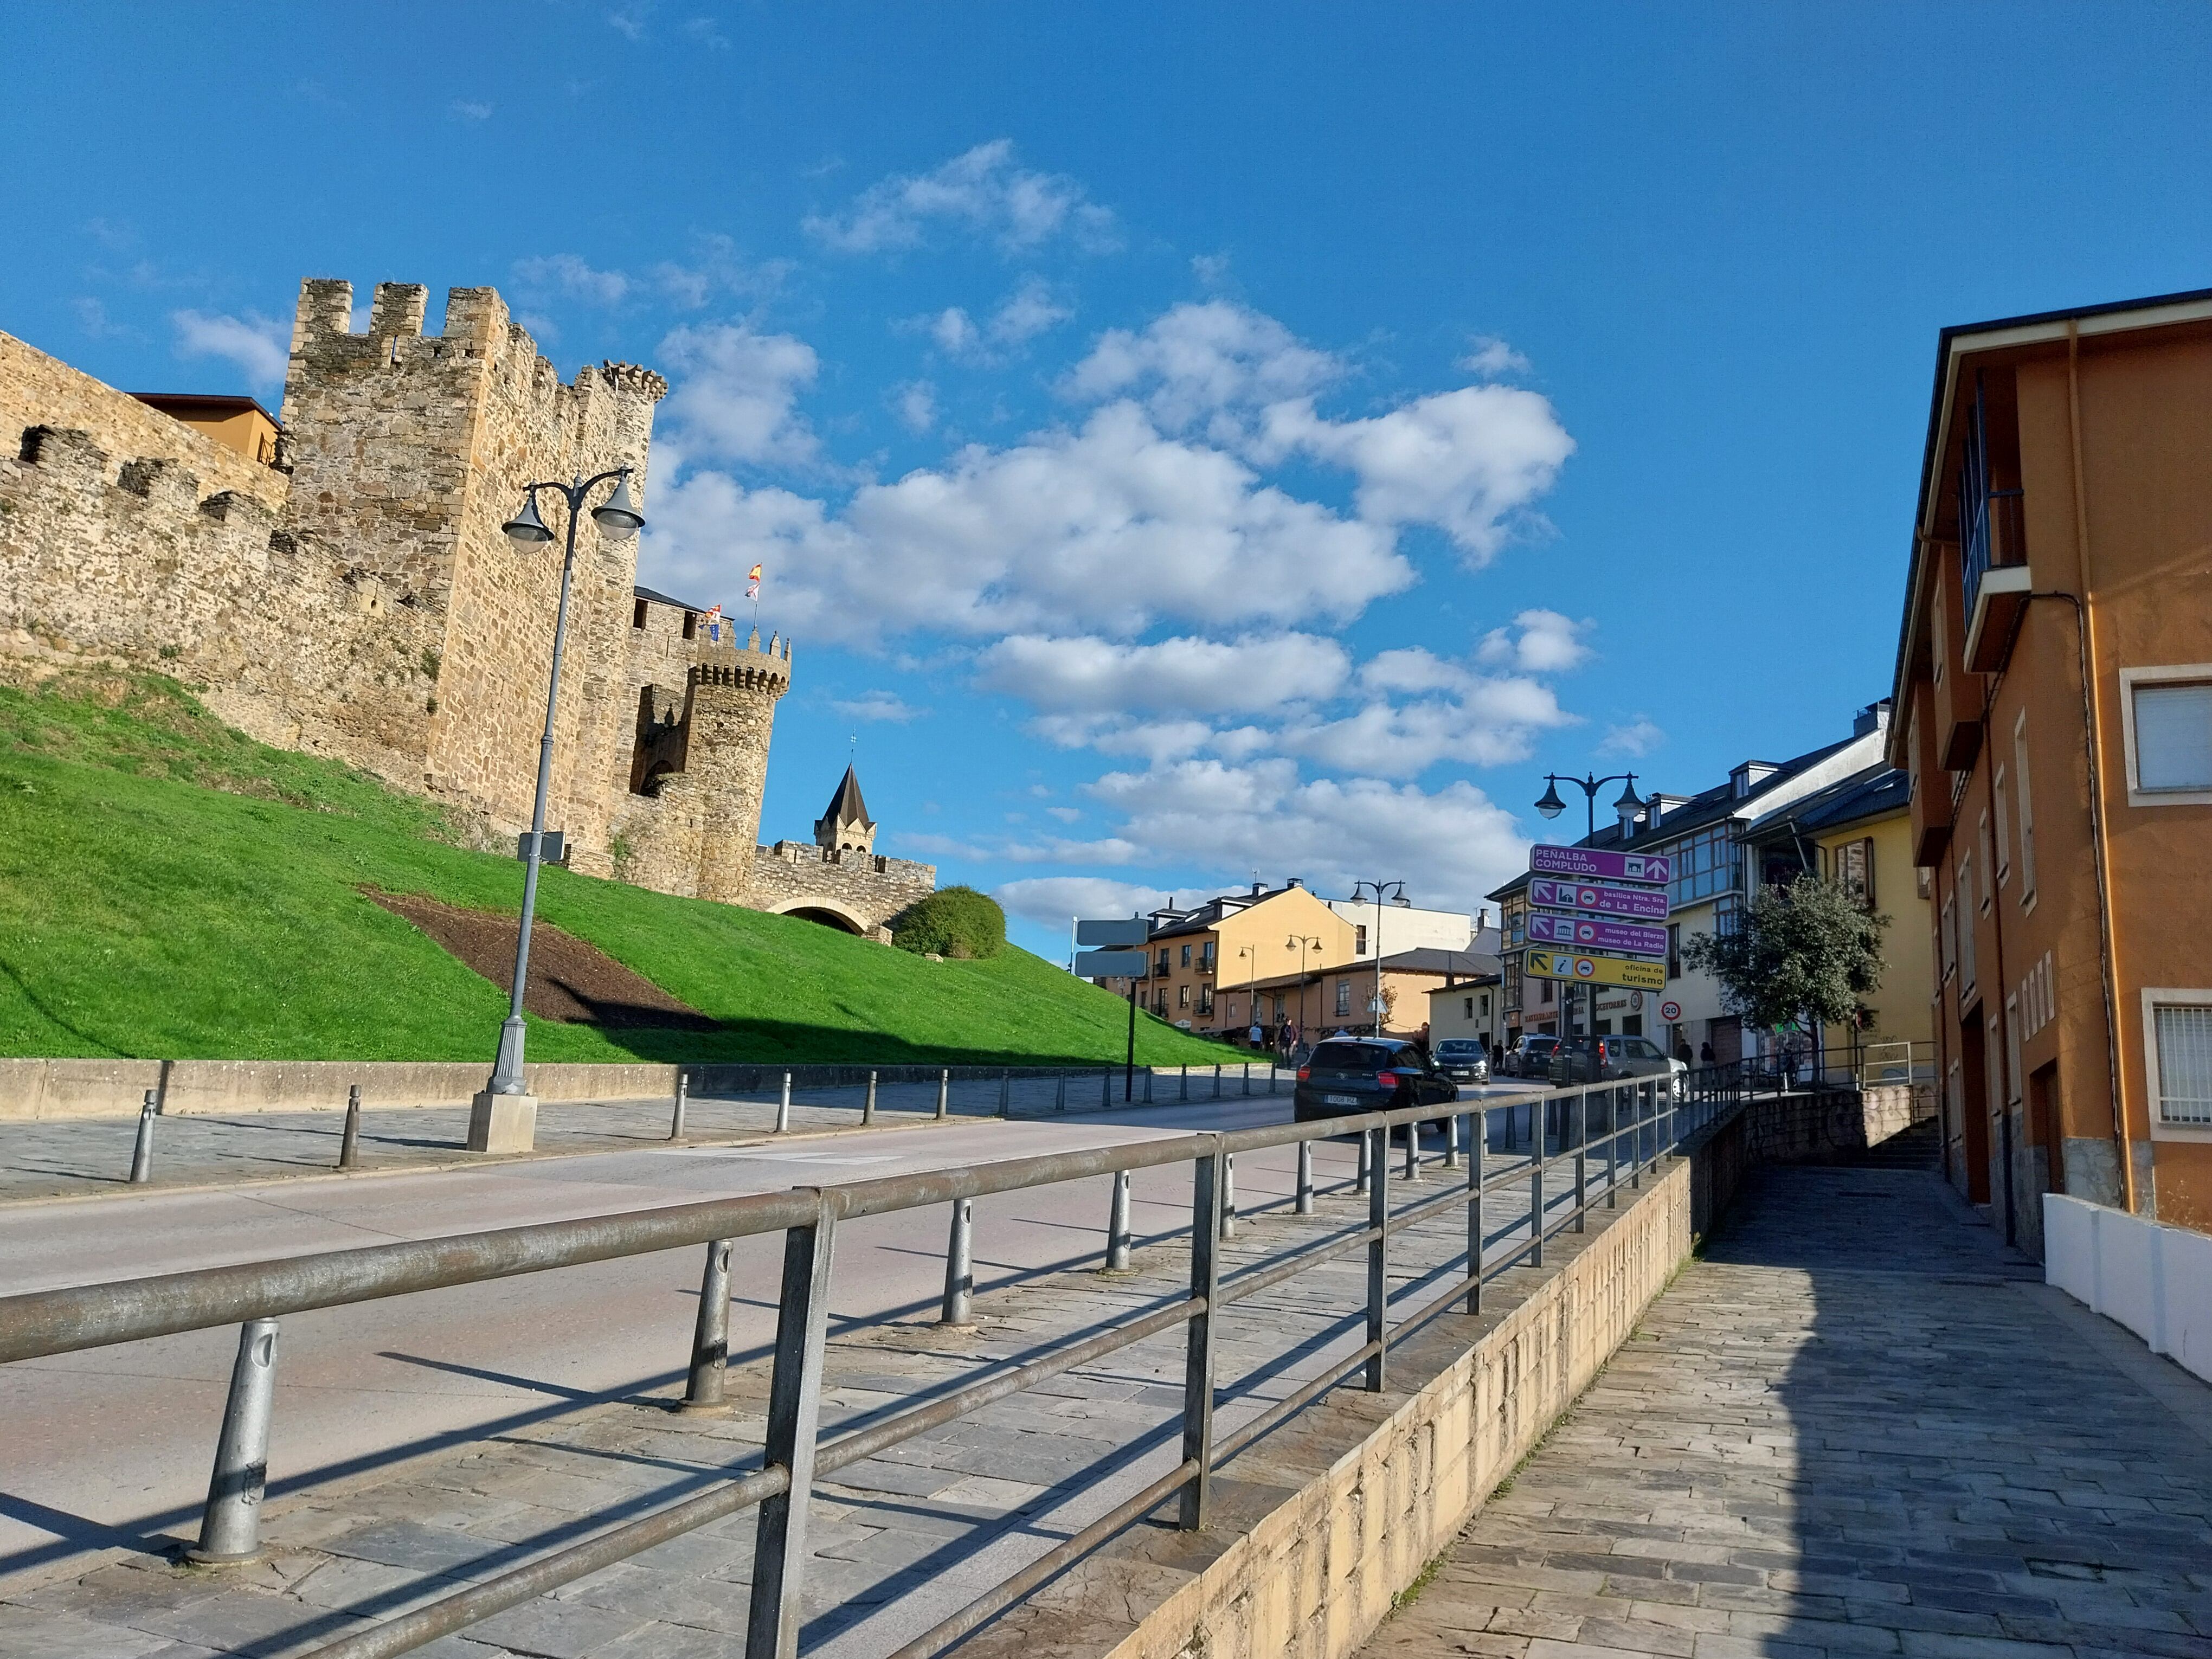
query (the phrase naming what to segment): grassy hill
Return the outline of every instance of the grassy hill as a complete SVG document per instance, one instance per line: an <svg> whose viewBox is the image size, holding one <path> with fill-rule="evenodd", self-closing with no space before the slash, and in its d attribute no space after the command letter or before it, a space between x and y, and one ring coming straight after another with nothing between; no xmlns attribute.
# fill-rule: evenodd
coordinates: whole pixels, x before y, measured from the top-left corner
<svg viewBox="0 0 2212 1659"><path fill-rule="evenodd" d="M362 895L364 886L510 915L520 902L521 867L512 857L468 850L439 810L337 764L264 746L221 725L173 683L154 676L76 674L32 690L0 685L0 1055L488 1060L507 1004L505 988L471 971L422 933ZM1014 946L986 961L934 962L816 925L549 870L541 881L538 915L591 943L720 1024L713 1032L617 1030L531 1019L533 1060L1108 1061L1122 1055L1127 1005ZM1137 1052L1155 1063L1218 1059L1221 1050L1140 1014Z"/></svg>

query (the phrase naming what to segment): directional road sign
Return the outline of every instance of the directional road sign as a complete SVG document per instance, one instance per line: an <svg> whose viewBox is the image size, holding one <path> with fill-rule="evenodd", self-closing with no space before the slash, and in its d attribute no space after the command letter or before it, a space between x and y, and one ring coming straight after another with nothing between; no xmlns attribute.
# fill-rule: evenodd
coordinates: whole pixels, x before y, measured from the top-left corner
<svg viewBox="0 0 2212 1659"><path fill-rule="evenodd" d="M1143 917L1108 920L1079 920L1076 924L1076 941L1079 945L1098 947L1133 946L1142 948L1149 940L1148 923Z"/></svg>
<svg viewBox="0 0 2212 1659"><path fill-rule="evenodd" d="M1529 869L1535 873L1570 876L1596 880L1665 884L1671 879L1671 860L1666 855L1653 854L1627 854L1608 850L1538 844L1531 848Z"/></svg>
<svg viewBox="0 0 2212 1659"><path fill-rule="evenodd" d="M1531 878L1528 889L1529 903L1534 908L1568 910L1648 921L1664 921L1670 912L1667 893L1651 887L1630 887L1540 876Z"/></svg>
<svg viewBox="0 0 2212 1659"><path fill-rule="evenodd" d="M1142 978L1146 973L1148 957L1144 951L1097 950L1079 952L1075 957L1074 972L1077 977L1087 979L1109 978Z"/></svg>
<svg viewBox="0 0 2212 1659"><path fill-rule="evenodd" d="M1623 957L1531 948L1525 953L1524 971L1528 976L1593 985L1606 985L1656 990L1662 988L1665 982L1664 963L1631 960Z"/></svg>
<svg viewBox="0 0 2212 1659"><path fill-rule="evenodd" d="M1668 938L1665 929L1573 915L1552 915L1536 911L1528 917L1527 935L1528 940L1586 951L1601 951L1654 957L1665 956Z"/></svg>

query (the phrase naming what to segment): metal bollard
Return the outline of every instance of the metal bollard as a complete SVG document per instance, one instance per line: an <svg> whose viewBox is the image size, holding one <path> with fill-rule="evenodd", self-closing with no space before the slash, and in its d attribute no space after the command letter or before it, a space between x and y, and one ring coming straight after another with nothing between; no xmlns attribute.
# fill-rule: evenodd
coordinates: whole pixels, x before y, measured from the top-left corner
<svg viewBox="0 0 2212 1659"><path fill-rule="evenodd" d="M868 1075L861 1121L864 1127L873 1122L877 1109L878 1074L876 1070L871 1070Z"/></svg>
<svg viewBox="0 0 2212 1659"><path fill-rule="evenodd" d="M1441 1166L1448 1170L1456 1170L1459 1166L1459 1135L1460 1115L1455 1113L1445 1119L1445 1149Z"/></svg>
<svg viewBox="0 0 2212 1659"><path fill-rule="evenodd" d="M1606 1166L1606 1206L1608 1209L1618 1208L1618 1166L1619 1091L1617 1088L1605 1091L1605 1106L1607 1126L1605 1159Z"/></svg>
<svg viewBox="0 0 2212 1659"><path fill-rule="evenodd" d="M1542 1266L1544 1200L1543 1163L1540 1155L1532 1160L1530 1181L1530 1220L1532 1237L1528 1260L1531 1266Z"/></svg>
<svg viewBox="0 0 2212 1659"><path fill-rule="evenodd" d="M238 1565L259 1559L258 1522L266 1482L267 1447L273 1401L274 1361L278 1324L272 1319L258 1319L243 1323L198 1543L185 1552L187 1560L201 1565Z"/></svg>
<svg viewBox="0 0 2212 1659"><path fill-rule="evenodd" d="M791 1103L791 1073L787 1070L782 1074L781 1087L775 1127L777 1133L788 1132Z"/></svg>
<svg viewBox="0 0 2212 1659"><path fill-rule="evenodd" d="M953 1200L947 1250L945 1279L940 1324L963 1328L972 1324L972 1199L963 1198Z"/></svg>
<svg viewBox="0 0 2212 1659"><path fill-rule="evenodd" d="M1217 1062L1212 1068L1212 1097L1218 1100L1222 1096L1222 1066Z"/></svg>
<svg viewBox="0 0 2212 1659"><path fill-rule="evenodd" d="M1370 1155L1371 1136L1363 1130L1359 1135L1357 1168L1353 1191L1363 1195L1369 1190L1370 1170Z"/></svg>
<svg viewBox="0 0 2212 1659"><path fill-rule="evenodd" d="M361 1107L360 1091L357 1085L349 1085L347 1108L343 1129L338 1168L344 1169L357 1167L359 1161L359 1142Z"/></svg>
<svg viewBox="0 0 2212 1659"><path fill-rule="evenodd" d="M1105 1269L1109 1272L1127 1271L1130 1265L1130 1174L1127 1170L1115 1172L1110 1205Z"/></svg>
<svg viewBox="0 0 2212 1659"><path fill-rule="evenodd" d="M1011 1068L1002 1068L1001 1082L999 1103L999 1115L1002 1119L1011 1117Z"/></svg>
<svg viewBox="0 0 2212 1659"><path fill-rule="evenodd" d="M1407 1146L1404 1171L1404 1176L1408 1182L1419 1178L1419 1125L1418 1121L1410 1121L1406 1126Z"/></svg>
<svg viewBox="0 0 2212 1659"><path fill-rule="evenodd" d="M1102 1109L1109 1109L1112 1104L1111 1091L1113 1072L1111 1066L1102 1070L1102 1095L1101 1099Z"/></svg>
<svg viewBox="0 0 2212 1659"><path fill-rule="evenodd" d="M710 1241L707 1247L686 1393L678 1408L688 1411L715 1409L723 1406L727 1344L732 1241Z"/></svg>
<svg viewBox="0 0 2212 1659"><path fill-rule="evenodd" d="M1365 1332L1367 1341L1375 1350L1366 1362L1364 1383L1367 1392L1381 1393L1386 1385L1388 1279L1388 1241L1390 1221L1388 1194L1388 1127L1382 1127L1363 1135L1363 1141L1373 1141L1372 1165L1373 1179L1370 1192L1368 1226L1371 1236L1368 1247Z"/></svg>
<svg viewBox="0 0 2212 1659"><path fill-rule="evenodd" d="M1056 1083L1055 1111L1065 1112L1066 1106L1066 1074L1063 1072L1058 1075Z"/></svg>
<svg viewBox="0 0 2212 1659"><path fill-rule="evenodd" d="M1248 1097L1251 1092L1251 1065L1249 1061L1243 1063L1242 1093Z"/></svg>
<svg viewBox="0 0 2212 1659"><path fill-rule="evenodd" d="M681 1139L685 1133L688 1101L688 1076L679 1071L676 1087L671 1127L667 1139L672 1141Z"/></svg>
<svg viewBox="0 0 2212 1659"><path fill-rule="evenodd" d="M1143 1088L1142 1103L1146 1104L1154 1103L1154 1075L1152 1070L1148 1066L1143 1073Z"/></svg>
<svg viewBox="0 0 2212 1659"><path fill-rule="evenodd" d="M1313 1145L1310 1139L1302 1139L1297 1143L1296 1185L1294 1212L1300 1215L1314 1214Z"/></svg>
<svg viewBox="0 0 2212 1659"><path fill-rule="evenodd" d="M935 1117L939 1120L945 1120L949 1115L949 1068L941 1068L936 1106Z"/></svg>
<svg viewBox="0 0 2212 1659"><path fill-rule="evenodd" d="M1188 1066L1187 1063L1180 1067L1180 1079L1179 1098L1187 1102L1189 1098L1188 1084Z"/></svg>
<svg viewBox="0 0 2212 1659"><path fill-rule="evenodd" d="M1488 1138L1487 1111L1480 1109L1471 1116L1468 1168L1468 1249L1469 1287L1465 1311L1471 1316L1480 1314L1480 1290L1484 1244L1484 1175Z"/></svg>
<svg viewBox="0 0 2212 1659"><path fill-rule="evenodd" d="M1235 1237L1237 1217L1236 1202L1233 1154L1224 1154L1222 1160L1223 1182L1220 1237L1225 1240Z"/></svg>
<svg viewBox="0 0 2212 1659"><path fill-rule="evenodd" d="M149 1090L145 1093L136 1134L129 1181L131 1184L145 1184L150 1181L150 1165L153 1140L153 1121L157 1109L155 1091Z"/></svg>

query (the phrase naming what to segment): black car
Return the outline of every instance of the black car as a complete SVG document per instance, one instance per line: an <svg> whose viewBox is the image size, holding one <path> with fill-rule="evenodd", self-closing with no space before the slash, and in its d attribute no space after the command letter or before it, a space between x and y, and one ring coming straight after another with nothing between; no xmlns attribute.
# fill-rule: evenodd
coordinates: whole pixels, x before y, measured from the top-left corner
<svg viewBox="0 0 2212 1659"><path fill-rule="evenodd" d="M1418 1043L1401 1039L1336 1039L1323 1042L1297 1072L1293 1099L1294 1120L1307 1121L1412 1106L1457 1102L1458 1086Z"/></svg>
<svg viewBox="0 0 2212 1659"><path fill-rule="evenodd" d="M1559 1042L1555 1036L1535 1034L1523 1036L1506 1053L1502 1069L1509 1074L1522 1078L1549 1079L1553 1054Z"/></svg>
<svg viewBox="0 0 2212 1659"><path fill-rule="evenodd" d="M1434 1052L1437 1066L1454 1082L1486 1084L1491 1079L1487 1044L1477 1038L1446 1038L1438 1042Z"/></svg>

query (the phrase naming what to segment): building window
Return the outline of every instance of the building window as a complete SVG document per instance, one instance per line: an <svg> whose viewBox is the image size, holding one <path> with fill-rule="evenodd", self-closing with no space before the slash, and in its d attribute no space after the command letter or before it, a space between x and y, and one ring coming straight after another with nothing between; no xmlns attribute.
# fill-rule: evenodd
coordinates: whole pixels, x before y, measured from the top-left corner
<svg viewBox="0 0 2212 1659"><path fill-rule="evenodd" d="M1472 996L1463 999L1463 1018L1472 1020L1474 1017L1474 1000Z"/></svg>
<svg viewBox="0 0 2212 1659"><path fill-rule="evenodd" d="M1180 964L1186 969L1192 965L1192 945L1186 942L1181 948Z"/></svg>
<svg viewBox="0 0 2212 1659"><path fill-rule="evenodd" d="M2202 1128L2212 1127L2212 991L2144 991L2148 1042L2147 1045L2152 1062L2151 1096L2157 1103L2158 1123Z"/></svg>
<svg viewBox="0 0 2212 1659"><path fill-rule="evenodd" d="M1988 814L1983 813L1978 817L1978 832L1984 869L1987 871L1996 867L1990 821ZM1994 896L1994 886L1985 878L1978 902L1978 908L1982 914L1988 914Z"/></svg>
<svg viewBox="0 0 2212 1659"><path fill-rule="evenodd" d="M1995 808L1995 861L1993 866L1996 884L2001 888L2008 883L2011 866L2011 854L2006 768L2000 763L1994 774L1993 795Z"/></svg>
<svg viewBox="0 0 2212 1659"><path fill-rule="evenodd" d="M1975 937L1974 920L1976 903L1972 857L1971 854L1957 866L1958 958L1962 989L1971 989L1976 982Z"/></svg>
<svg viewBox="0 0 2212 1659"><path fill-rule="evenodd" d="M1945 896L1941 907L1938 945L1940 977L1948 981L1954 972L1957 953L1955 896Z"/></svg>
<svg viewBox="0 0 2212 1659"><path fill-rule="evenodd" d="M632 629L642 630L647 626L648 602L641 599L634 601Z"/></svg>
<svg viewBox="0 0 2212 1659"><path fill-rule="evenodd" d="M1737 849L1732 837L1732 826L1725 821L1691 835L1674 848L1673 878L1669 884L1671 903L1679 907L1737 887Z"/></svg>
<svg viewBox="0 0 2212 1659"><path fill-rule="evenodd" d="M1832 849L1833 878L1869 909L1875 908L1875 842L1870 837L1844 843Z"/></svg>
<svg viewBox="0 0 2212 1659"><path fill-rule="evenodd" d="M1156 991L1154 997L1154 1011L1157 1015L1164 1016L1167 1007L1167 994L1165 988L1161 988Z"/></svg>
<svg viewBox="0 0 2212 1659"><path fill-rule="evenodd" d="M1209 984L1202 984L1200 988L1198 1013L1202 1017L1211 1017L1213 1012L1213 988Z"/></svg>
<svg viewBox="0 0 2212 1659"><path fill-rule="evenodd" d="M1157 971L1158 975L1164 975L1169 973L1170 967L1170 947L1160 947L1158 955Z"/></svg>
<svg viewBox="0 0 2212 1659"><path fill-rule="evenodd" d="M1215 959L1216 942L1209 939L1202 943L1200 953L1200 966L1202 971L1209 972L1212 970Z"/></svg>
<svg viewBox="0 0 2212 1659"><path fill-rule="evenodd" d="M1723 894L1715 903L1715 932L1717 935L1725 936L1734 933L1740 923L1741 910L1740 896L1732 893Z"/></svg>
<svg viewBox="0 0 2212 1659"><path fill-rule="evenodd" d="M1180 1008L1188 1009L1191 1005L1191 987L1187 983L1177 987L1177 1005Z"/></svg>
<svg viewBox="0 0 2212 1659"><path fill-rule="evenodd" d="M1352 988L1350 980L1341 979L1337 981L1335 990L1334 1013L1337 1018L1348 1017L1351 1012L1351 1000Z"/></svg>
<svg viewBox="0 0 2212 1659"><path fill-rule="evenodd" d="M1522 1007L1522 976L1520 957L1516 954L1506 958L1503 965L1503 981L1504 1008L1516 1011Z"/></svg>
<svg viewBox="0 0 2212 1659"><path fill-rule="evenodd" d="M2126 746L2131 805L2212 803L2212 664L2183 667L2122 670Z"/></svg>
<svg viewBox="0 0 2212 1659"><path fill-rule="evenodd" d="M2024 908L2033 901L2036 884L2035 852L2033 805L2029 783L2029 763L2026 734L2027 716L2024 710L2016 720L2014 735L2014 781L2016 795L2020 845L2021 903Z"/></svg>
<svg viewBox="0 0 2212 1659"><path fill-rule="evenodd" d="M686 641L693 640L696 636L697 617L696 612L688 610L684 611L680 636Z"/></svg>
<svg viewBox="0 0 2212 1659"><path fill-rule="evenodd" d="M1480 1013L1486 1018L1491 1012L1491 994L1485 993L1480 995Z"/></svg>
<svg viewBox="0 0 2212 1659"><path fill-rule="evenodd" d="M1540 1001L1545 1005L1550 1005L1554 1001L1555 988L1554 981L1547 978L1540 981Z"/></svg>
<svg viewBox="0 0 2212 1659"><path fill-rule="evenodd" d="M1365 956L1368 949L1368 929L1364 924L1355 924L1355 956Z"/></svg>

